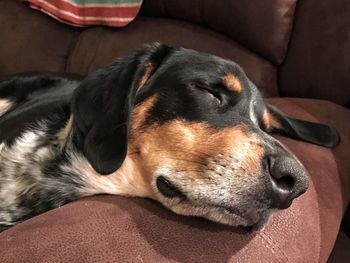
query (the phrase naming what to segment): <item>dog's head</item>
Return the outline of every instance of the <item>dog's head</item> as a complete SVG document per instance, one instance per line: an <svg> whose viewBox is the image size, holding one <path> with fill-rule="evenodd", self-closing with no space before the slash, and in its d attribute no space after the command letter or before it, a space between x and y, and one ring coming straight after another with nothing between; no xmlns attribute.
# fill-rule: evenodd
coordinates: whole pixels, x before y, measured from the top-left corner
<svg viewBox="0 0 350 263"><path fill-rule="evenodd" d="M307 174L300 162L269 134L275 132L297 139L332 148L339 142L339 136L334 129L325 125L289 118L264 101L258 90L236 63L213 56L182 48L173 48L158 43L139 50L130 55L119 59L110 66L87 77L75 93L73 105L74 133L74 141L93 167L101 176L116 171L123 163L126 157L132 160L133 170L139 172L138 182L130 182L147 189L143 192L178 214L198 216L226 224L248 226L264 223L272 210L287 208L294 199L306 191L308 184Z"/></svg>

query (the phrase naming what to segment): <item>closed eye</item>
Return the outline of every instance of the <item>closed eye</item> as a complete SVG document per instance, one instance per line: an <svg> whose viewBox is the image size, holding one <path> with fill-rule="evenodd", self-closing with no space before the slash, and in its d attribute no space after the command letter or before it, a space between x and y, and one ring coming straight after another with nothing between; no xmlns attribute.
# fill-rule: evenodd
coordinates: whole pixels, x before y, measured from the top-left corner
<svg viewBox="0 0 350 263"><path fill-rule="evenodd" d="M208 95L212 97L212 99L216 100L217 102L217 103L221 104L223 99L221 95L217 92L210 88L208 85L199 83L191 83L189 84L190 88L199 90L200 91L207 93Z"/></svg>

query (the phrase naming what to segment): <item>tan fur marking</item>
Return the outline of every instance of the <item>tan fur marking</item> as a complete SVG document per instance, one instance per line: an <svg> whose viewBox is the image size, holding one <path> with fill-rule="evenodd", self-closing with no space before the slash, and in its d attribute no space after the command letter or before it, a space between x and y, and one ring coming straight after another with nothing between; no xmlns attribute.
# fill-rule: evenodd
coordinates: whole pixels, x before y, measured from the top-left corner
<svg viewBox="0 0 350 263"><path fill-rule="evenodd" d="M6 99L0 99L0 116L12 107L13 104L14 103Z"/></svg>
<svg viewBox="0 0 350 263"><path fill-rule="evenodd" d="M140 169L140 165L137 165L138 157L134 154L130 152L130 146L127 156L122 165L117 171L107 176L98 174L87 162L80 166L84 167L84 174L86 174L88 185L87 190L88 194L98 194L105 193L121 195L131 195L143 197L152 197L153 193L151 190L151 184L149 177L145 177ZM153 95L134 108L131 118L131 131L135 134L139 132L147 116L147 114L156 101L157 97Z"/></svg>
<svg viewBox="0 0 350 263"><path fill-rule="evenodd" d="M155 124L130 133L129 153L133 153L132 158L135 169L140 172L138 176L143 188L142 193L148 193L150 198L157 200L174 212L179 214L201 216L219 222L232 225L248 225L250 220L254 221L258 218L258 214L249 212L249 220L245 219L238 215L229 214L222 206L235 206L252 209L260 205L256 203L252 206L259 191L263 192L265 176L262 165L262 160L264 156L264 149L257 135L248 131L245 126L238 126L219 129L214 129L205 123L196 123L183 120L173 120L161 125ZM159 191L156 184L156 180L162 174L186 194L188 201L177 198L166 198ZM135 178L131 179L136 182Z"/></svg>
<svg viewBox="0 0 350 263"><path fill-rule="evenodd" d="M234 155L235 160L240 163L243 170L259 169L260 160L263 154L263 149L256 139L245 131L243 127L239 126L231 128L227 128L217 131L212 129L203 123L191 123L184 121L177 120L161 125L154 125L145 129L141 132L137 132L137 136L132 135L130 147L130 153L136 150L132 148L136 148L141 151L138 163L143 164L141 169L144 174L152 175L159 165L174 167L180 171L187 170L190 177L203 177L204 173L199 171L206 169L206 160L212 157Z"/></svg>
<svg viewBox="0 0 350 263"><path fill-rule="evenodd" d="M224 82L225 85L231 90L238 93L242 91L242 87L240 82L237 77L236 77L232 74L228 74L222 78Z"/></svg>
<svg viewBox="0 0 350 263"><path fill-rule="evenodd" d="M154 69L154 67L152 63L148 63L145 67L144 75L142 76L140 80L139 87L138 89L141 89L145 84L150 77Z"/></svg>
<svg viewBox="0 0 350 263"><path fill-rule="evenodd" d="M131 129L132 131L136 131L136 129L140 128L146 119L148 113L155 103L157 99L157 97L158 96L154 95L148 98L143 102L136 107L134 109L132 113L131 120Z"/></svg>
<svg viewBox="0 0 350 263"><path fill-rule="evenodd" d="M110 194L131 196L148 197L152 197L153 195L150 188L150 182L145 178L142 175L135 164L134 160L129 156L127 156L122 165L117 171L111 174L107 175L100 175L86 162L84 170L87 177L87 188L88 194L94 195L95 194L101 194L105 193Z"/></svg>
<svg viewBox="0 0 350 263"><path fill-rule="evenodd" d="M270 128L283 129L282 125L279 122L271 113L270 114L266 108L263 113L263 123L265 127L266 128Z"/></svg>
<svg viewBox="0 0 350 263"><path fill-rule="evenodd" d="M66 142L70 132L72 128L73 116L70 116L70 117L64 128L59 131L56 135L57 137L61 148L63 148Z"/></svg>

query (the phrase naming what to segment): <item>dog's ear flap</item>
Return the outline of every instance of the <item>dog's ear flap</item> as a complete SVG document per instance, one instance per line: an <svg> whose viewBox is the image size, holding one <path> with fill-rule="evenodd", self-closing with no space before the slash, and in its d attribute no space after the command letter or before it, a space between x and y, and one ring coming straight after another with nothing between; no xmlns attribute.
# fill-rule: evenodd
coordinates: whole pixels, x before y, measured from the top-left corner
<svg viewBox="0 0 350 263"><path fill-rule="evenodd" d="M92 74L85 78L75 92L73 98L72 106L73 118L73 142L77 149L82 152L96 171L101 174L110 174L119 168L123 162L127 153L129 126L130 115L134 104L137 91L144 86L165 58L170 54L171 48L165 45L156 43L145 47L128 56L120 58L108 67Z"/></svg>
<svg viewBox="0 0 350 263"><path fill-rule="evenodd" d="M278 133L295 139L304 141L330 148L332 148L339 144L340 140L340 137L336 129L327 125L316 123L306 121L292 118L286 116L274 107L270 105L266 104L266 108L264 110L262 114L262 124L267 132Z"/></svg>

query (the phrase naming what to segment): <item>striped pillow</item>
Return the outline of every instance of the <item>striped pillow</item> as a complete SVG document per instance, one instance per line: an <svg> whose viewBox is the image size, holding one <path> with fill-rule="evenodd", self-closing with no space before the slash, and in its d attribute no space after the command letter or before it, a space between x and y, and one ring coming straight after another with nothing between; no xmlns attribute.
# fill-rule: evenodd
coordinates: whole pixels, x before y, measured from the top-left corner
<svg viewBox="0 0 350 263"><path fill-rule="evenodd" d="M142 3L142 0L26 0L32 8L39 10L62 22L72 25L77 26L102 25L116 27L123 27L130 23L136 16Z"/></svg>

